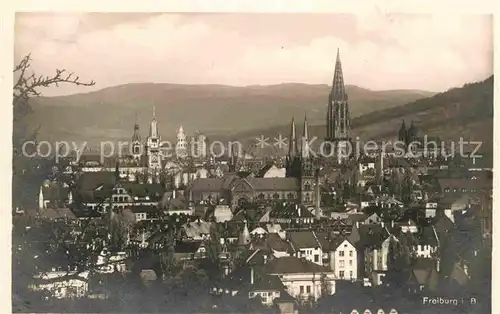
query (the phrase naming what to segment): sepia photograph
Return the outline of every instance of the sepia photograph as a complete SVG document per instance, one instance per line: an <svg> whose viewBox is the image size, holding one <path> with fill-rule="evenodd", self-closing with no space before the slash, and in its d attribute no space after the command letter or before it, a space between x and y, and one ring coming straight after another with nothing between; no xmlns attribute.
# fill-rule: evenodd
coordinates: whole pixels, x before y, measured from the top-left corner
<svg viewBox="0 0 500 314"><path fill-rule="evenodd" d="M379 314L492 313L493 146L493 14L363 12L358 13L325 13L15 12L14 38L12 145L12 313L174 313Z"/></svg>

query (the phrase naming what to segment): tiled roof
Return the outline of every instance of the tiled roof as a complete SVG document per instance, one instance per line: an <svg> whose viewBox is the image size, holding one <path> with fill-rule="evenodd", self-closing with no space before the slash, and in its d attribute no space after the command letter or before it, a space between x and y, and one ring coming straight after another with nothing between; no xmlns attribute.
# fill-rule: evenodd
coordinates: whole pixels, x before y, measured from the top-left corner
<svg viewBox="0 0 500 314"><path fill-rule="evenodd" d="M286 241L282 239L281 238L278 233L268 233L266 237L267 244L271 250L282 252L287 252L291 250L290 244Z"/></svg>
<svg viewBox="0 0 500 314"><path fill-rule="evenodd" d="M202 244L202 242L196 241L177 241L174 248L175 253L196 253Z"/></svg>
<svg viewBox="0 0 500 314"><path fill-rule="evenodd" d="M278 277L279 276L273 275L263 275L254 285L252 288L253 291L280 291L285 289L284 285Z"/></svg>
<svg viewBox="0 0 500 314"><path fill-rule="evenodd" d="M287 236L291 242L295 250L307 248L317 248L321 246L313 231L296 231L294 232L289 232L288 231Z"/></svg>
<svg viewBox="0 0 500 314"><path fill-rule="evenodd" d="M104 184L114 184L115 180L115 174L112 172L85 172L80 175L77 181L77 186L80 191L92 191Z"/></svg>
<svg viewBox="0 0 500 314"><path fill-rule="evenodd" d="M162 198L164 193L164 189L161 184L152 184L130 183L124 183L122 185L129 195L133 197L144 197L149 196L153 200L159 201Z"/></svg>
<svg viewBox="0 0 500 314"><path fill-rule="evenodd" d="M288 256L274 259L268 262L265 266L265 272L268 274L279 274L302 273L330 273L331 271L328 267L321 266L309 261L295 257Z"/></svg>
<svg viewBox="0 0 500 314"><path fill-rule="evenodd" d="M62 183L58 182L48 182L47 184L42 187L42 191L44 200L57 202L55 201L65 201L68 199L69 191L70 191L68 187L64 187Z"/></svg>
<svg viewBox="0 0 500 314"><path fill-rule="evenodd" d="M75 215L70 209L66 208L48 208L41 210L39 214L41 218L42 217L48 219L76 219Z"/></svg>

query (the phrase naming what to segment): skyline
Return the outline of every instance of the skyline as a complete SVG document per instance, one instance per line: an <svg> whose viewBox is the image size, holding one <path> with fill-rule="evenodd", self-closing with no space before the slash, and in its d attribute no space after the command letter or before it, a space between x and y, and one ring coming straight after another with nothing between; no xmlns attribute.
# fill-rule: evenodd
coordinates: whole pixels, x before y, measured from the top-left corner
<svg viewBox="0 0 500 314"><path fill-rule="evenodd" d="M51 96L94 91L108 87L131 83L216 84L239 86L295 83L331 85L337 49L340 49L346 84L374 90L413 89L439 92L471 82L483 80L493 73L492 17L488 15L474 15L454 16L394 14L385 15L317 14L190 14L128 13L17 13L15 27L15 63L29 52L33 59L32 69L38 74L50 75L58 68L64 68L86 80L97 81L93 88L81 88L69 85L44 90L44 95ZM157 38L169 38L163 42Z"/></svg>

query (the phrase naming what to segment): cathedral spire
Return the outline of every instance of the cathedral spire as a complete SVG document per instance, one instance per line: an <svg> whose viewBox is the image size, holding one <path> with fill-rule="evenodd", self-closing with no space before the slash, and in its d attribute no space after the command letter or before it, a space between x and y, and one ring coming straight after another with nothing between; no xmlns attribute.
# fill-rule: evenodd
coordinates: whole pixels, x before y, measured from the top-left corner
<svg viewBox="0 0 500 314"><path fill-rule="evenodd" d="M150 128L149 136L152 138L157 138L158 136L157 122L156 117L156 113L155 106L153 106L153 116L151 121Z"/></svg>
<svg viewBox="0 0 500 314"><path fill-rule="evenodd" d="M307 119L307 115L305 112L304 123L303 138L307 141L309 137L308 134L308 126Z"/></svg>
<svg viewBox="0 0 500 314"><path fill-rule="evenodd" d="M338 48L337 53L334 75L332 86L331 95L331 100L339 100L337 101L347 100L347 95L345 91L345 87L344 82L341 62L340 57L339 50Z"/></svg>
<svg viewBox="0 0 500 314"><path fill-rule="evenodd" d="M140 142L141 140L139 126L137 120L137 118L134 127L134 131L132 139L132 142Z"/></svg>
<svg viewBox="0 0 500 314"><path fill-rule="evenodd" d="M297 147L296 130L294 118L292 116L291 130L290 137L290 141L288 157L292 159L297 156Z"/></svg>
<svg viewBox="0 0 500 314"><path fill-rule="evenodd" d="M304 127L302 137L302 141L301 145L302 151L302 156L303 158L308 157L309 151L308 147L309 143L308 139L309 139L308 133L308 128L307 117L305 113L304 122Z"/></svg>

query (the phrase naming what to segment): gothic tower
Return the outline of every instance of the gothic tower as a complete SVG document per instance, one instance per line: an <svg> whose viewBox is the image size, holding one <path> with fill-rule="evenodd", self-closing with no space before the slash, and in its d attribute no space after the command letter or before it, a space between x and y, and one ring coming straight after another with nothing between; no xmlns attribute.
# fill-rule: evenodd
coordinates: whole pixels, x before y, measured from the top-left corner
<svg viewBox="0 0 500 314"><path fill-rule="evenodd" d="M159 171L161 168L160 147L160 143L161 139L158 133L156 116L155 115L155 108L153 108L153 116L150 125L149 135L147 139L147 148L148 164L148 168L152 170Z"/></svg>
<svg viewBox="0 0 500 314"><path fill-rule="evenodd" d="M337 51L337 56L335 66L334 76L331 90L329 96L327 114L327 128L326 141L330 142L334 151L338 158L339 163L342 159L347 158L346 146L350 144L350 118L347 94L345 88L339 51ZM332 154L331 150L328 154Z"/></svg>
<svg viewBox="0 0 500 314"><path fill-rule="evenodd" d="M286 176L291 177L300 178L301 172L301 162L299 154L297 147L297 143L296 130L294 118L292 118L291 128L288 157L287 155L286 160Z"/></svg>
<svg viewBox="0 0 500 314"><path fill-rule="evenodd" d="M178 130L177 135L176 150L176 154L178 158L184 158L188 156L188 144L187 142L185 132L184 134L183 126L181 125Z"/></svg>
<svg viewBox="0 0 500 314"><path fill-rule="evenodd" d="M136 122L134 126L134 132L132 138L132 155L134 159L138 160L141 158L142 152L142 146L140 132L138 123Z"/></svg>
<svg viewBox="0 0 500 314"><path fill-rule="evenodd" d="M301 152L301 174L300 178L301 188L301 203L304 205L312 205L314 202L314 197L313 193L314 181L313 156L310 154L308 146L309 144L309 135L308 128L307 117L305 117L304 122L304 127L302 139Z"/></svg>

